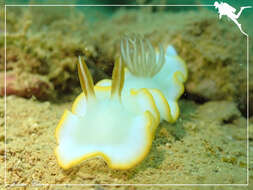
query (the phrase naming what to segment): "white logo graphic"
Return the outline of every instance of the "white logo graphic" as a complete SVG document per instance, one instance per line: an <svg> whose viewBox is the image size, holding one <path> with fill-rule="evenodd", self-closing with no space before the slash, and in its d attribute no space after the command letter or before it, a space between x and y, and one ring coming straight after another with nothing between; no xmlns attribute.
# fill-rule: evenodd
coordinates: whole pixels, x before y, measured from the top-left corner
<svg viewBox="0 0 253 190"><path fill-rule="evenodd" d="M229 18L237 25L241 32L247 36L248 36L242 29L241 25L237 20L240 16L243 10L247 8L251 8L251 6L249 6L241 7L239 12L236 15L235 13L236 9L228 4L223 2L219 3L216 0L214 4L214 5L217 10L218 7L219 18L220 20L222 16L225 15Z"/></svg>

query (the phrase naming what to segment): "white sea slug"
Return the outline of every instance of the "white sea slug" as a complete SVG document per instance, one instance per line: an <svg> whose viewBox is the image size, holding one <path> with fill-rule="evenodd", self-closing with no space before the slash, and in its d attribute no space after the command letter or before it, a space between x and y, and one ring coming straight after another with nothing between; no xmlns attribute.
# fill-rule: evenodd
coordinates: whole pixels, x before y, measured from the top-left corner
<svg viewBox="0 0 253 190"><path fill-rule="evenodd" d="M76 99L72 108L72 113L66 109L56 129L56 134L57 145L55 152L59 164L62 168L67 169L85 160L96 157L102 157L112 169L128 169L133 167L144 159L150 149L156 128L160 120L160 116L152 97L147 89L131 90L130 95L124 99L125 103L123 104L121 98L122 90L124 87L124 67L121 58L117 59L114 67L112 80L111 82L112 86L94 86L92 78L85 63L79 57L79 62L78 69L79 77L83 91Z"/></svg>
<svg viewBox="0 0 253 190"><path fill-rule="evenodd" d="M159 51L156 51L148 40L144 40L141 36L136 35L132 37L125 37L121 42L121 55L124 61L126 66L125 73L125 83L122 94L123 98L123 103L125 98L127 99L131 90L135 89L136 90L146 88L152 96L156 104L156 106L159 111L161 118L161 120L165 120L169 122L175 122L179 115L179 109L177 101L182 94L184 90L183 84L187 78L187 70L186 66L184 62L177 54L176 50L170 45L168 45L165 53L161 45L159 47ZM111 86L111 80L105 79L99 82L98 82L96 86Z"/></svg>

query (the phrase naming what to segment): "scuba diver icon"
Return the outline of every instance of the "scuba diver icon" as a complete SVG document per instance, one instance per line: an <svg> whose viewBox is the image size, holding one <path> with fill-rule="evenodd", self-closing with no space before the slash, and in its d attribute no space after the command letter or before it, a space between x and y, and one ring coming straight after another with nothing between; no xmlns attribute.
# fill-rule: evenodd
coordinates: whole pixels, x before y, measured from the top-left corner
<svg viewBox="0 0 253 190"><path fill-rule="evenodd" d="M247 6L241 7L239 12L236 14L235 15L236 9L228 4L223 2L219 3L216 0L214 4L214 5L217 10L218 8L219 18L220 20L222 16L225 15L233 21L238 27L243 34L247 35L242 29L241 25L238 21L237 19L239 18L243 10L247 8L251 8L251 6Z"/></svg>

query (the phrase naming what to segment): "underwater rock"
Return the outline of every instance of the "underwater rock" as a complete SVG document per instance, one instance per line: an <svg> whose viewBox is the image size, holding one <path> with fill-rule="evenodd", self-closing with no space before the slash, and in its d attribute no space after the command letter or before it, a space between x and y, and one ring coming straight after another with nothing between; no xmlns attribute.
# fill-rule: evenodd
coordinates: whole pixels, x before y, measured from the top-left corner
<svg viewBox="0 0 253 190"><path fill-rule="evenodd" d="M186 84L186 92L194 96L207 100L226 100L238 102L238 107L245 116L246 109L246 39L234 24L219 19L215 12L208 11L204 11L176 13L164 12L154 14L154 13L146 11L137 11L121 10L114 15L111 20L107 20L103 25L96 25L96 32L93 33L93 38L99 50L109 57L113 57L115 53L119 53L119 49L118 42L125 32L133 32L142 34L156 45L161 42L165 45L172 44L177 50L179 55L187 64L189 71L189 78ZM249 84L251 90L253 87L252 78ZM250 102L253 102L253 95L250 95Z"/></svg>
<svg viewBox="0 0 253 190"><path fill-rule="evenodd" d="M41 8L24 9L15 7L17 8L10 8L7 18L7 27L8 29L6 39L7 39L6 64L6 70L12 72L12 71L21 70L26 73L28 80L30 80L28 86L24 87L22 83L21 87L17 90L12 87L6 90L12 94L24 97L29 97L32 95L38 98L47 100L50 99L52 94L56 95L74 91L75 87L79 86L78 80L75 72L78 55L84 55L89 57L92 51L92 47L88 46L85 41L87 30L85 19L82 13L74 11L70 8L52 9L39 7ZM4 43L3 32L0 35L0 52L3 52L0 56L1 61L4 57ZM0 72L4 72L5 65L0 63ZM20 83L14 81L15 76L11 81L13 87L14 83ZM37 82L44 84L39 87L36 86Z"/></svg>
<svg viewBox="0 0 253 190"><path fill-rule="evenodd" d="M43 100L51 98L54 96L54 90L53 86L45 77L38 75L27 73L23 73L19 74L14 72L7 72L6 74L6 95L14 95L23 97L30 98L33 96L39 99ZM5 91L5 87L3 82L0 85L0 96L4 96ZM0 81L1 81L5 81L5 76L4 72L0 72Z"/></svg>
<svg viewBox="0 0 253 190"><path fill-rule="evenodd" d="M215 122L232 123L236 121L238 122L238 120L241 116L241 114L236 105L234 102L226 101L210 101L204 104L199 107L197 113L198 117L200 117L208 122Z"/></svg>
<svg viewBox="0 0 253 190"><path fill-rule="evenodd" d="M227 22L223 19L219 20L217 13L206 10L190 11L177 13L173 12L153 12L146 9L134 10L120 8L110 19L100 18L99 21L91 24L87 21L85 16L80 12L67 9L69 11L60 11L34 8L26 11L19 11L15 12L16 8L8 13L7 23L8 27L7 42L8 40L7 63L7 69L13 69L20 68L24 69L28 72L42 75L47 77L54 87L57 94L63 94L62 92L72 92L74 88L79 86L75 71L75 67L77 62L77 56L82 55L86 56L87 64L91 63L97 67L99 71L105 71L105 75L110 75L112 70L115 55L120 54L119 42L126 33L138 33L149 39L154 46L161 42L165 48L170 43L175 47L179 55L187 64L189 71L189 76L186 86L186 92L193 96L208 100L225 100L238 102L237 106L244 115L246 115L246 39L234 24ZM253 91L250 91L250 103L253 103ZM253 88L252 76L249 82L249 89ZM4 38L0 38L0 45L2 48ZM253 104L250 111L250 116L253 112ZM251 68L249 76L253 74ZM2 65L0 65L0 70L3 70ZM97 76L93 76L95 80ZM98 80L102 80L101 76Z"/></svg>

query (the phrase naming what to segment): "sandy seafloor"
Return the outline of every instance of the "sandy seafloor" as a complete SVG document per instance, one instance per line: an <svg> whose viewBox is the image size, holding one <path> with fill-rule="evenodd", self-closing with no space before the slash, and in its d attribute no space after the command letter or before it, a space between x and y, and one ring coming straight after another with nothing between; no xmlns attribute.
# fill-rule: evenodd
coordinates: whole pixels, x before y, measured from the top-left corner
<svg viewBox="0 0 253 190"><path fill-rule="evenodd" d="M70 109L72 103L54 104L47 102L42 103L13 96L8 96L7 101L7 184L14 184L95 184L179 184L184 183L195 184L204 183L208 184L213 183L229 184L236 183L246 183L246 121L240 114L233 103L224 101L210 102L202 105L198 105L191 101L181 100L179 106L183 108L179 119L175 124L161 123L158 129L150 152L143 162L132 169L125 171L111 170L102 159L95 159L89 160L71 169L65 171L58 166L54 152L56 145L56 141L54 136L55 128L65 108ZM4 135L2 129L1 132L1 174L4 170L3 163L3 157ZM102 187L98 186L96 189L147 189L143 187ZM1 98L0 111L2 117L3 115L3 98ZM62 189L62 187L44 187L44 189ZM69 187L65 189L80 189L77 187ZM1 117L1 129L3 128L3 118ZM233 188L224 187L220 189L231 189ZM195 187L191 189L201 189L201 187ZM249 129L253 128L252 122ZM3 181L3 176L0 177L1 181ZM88 189L95 189L93 187L86 188ZM159 187L153 187L154 190Z"/></svg>
<svg viewBox="0 0 253 190"><path fill-rule="evenodd" d="M8 32L7 73L16 74L17 80L11 81L11 87L18 96L10 95L6 98L6 111L4 105L4 97L0 97L0 184L4 184L4 174L6 169L6 180L7 186L0 185L0 189L92 189L96 190L117 189L123 190L168 189L253 189L253 185L245 186L162 186L162 184L247 184L247 124L245 116L245 101L241 96L245 95L242 84L246 85L244 76L245 70L236 67L237 62L245 63L245 56L238 49L240 42L236 37L240 35L234 25L230 23L230 28L216 25L216 17L206 12L185 14L165 13L151 14L146 9L142 14L137 11L119 13L110 21L93 31L89 31L87 23L82 26L83 18L77 19L72 23L75 14L69 17L56 15L50 16L54 10L49 11L48 15L41 11L33 12L9 11L10 35ZM144 34L155 42L172 43L186 62L189 70L189 79L186 84L186 94L179 102L181 112L178 120L173 124L162 122L158 128L149 154L141 163L132 169L123 171L110 169L102 159L96 158L84 162L68 170L64 170L58 165L54 152L56 146L55 129L65 109L70 110L75 96L80 92L75 65L76 59L76 52L83 52L90 62L94 61L106 74L110 74L115 53L118 49L119 38L118 33L122 34L129 28ZM249 120L249 153L252 154L253 122L252 116ZM30 87L38 98L21 97ZM252 167L253 159L249 156L249 181L253 180ZM6 114L6 167L4 157L5 127L5 112ZM120 184L150 184L150 186L120 186ZM66 91L69 97L55 101L55 96L63 96ZM36 84L45 84L47 88L37 88ZM78 184L98 184L95 186L78 186ZM47 16L39 18L34 17L34 13ZM77 31L82 34L76 38L73 33ZM1 62L0 70L3 77L3 62ZM174 18L181 20L173 25ZM112 186L105 186L101 184L119 184ZM164 21L168 22L170 27L164 26ZM57 186L57 184L69 184L69 186ZM49 41L42 42L46 35ZM86 50L86 46L91 54L90 58ZM50 24L52 17L57 21ZM16 188L15 184L25 184ZM66 25L71 32L65 31ZM42 26L48 23L48 29ZM17 23L12 20L20 18ZM223 32L226 43L223 42ZM83 39L85 45L80 45ZM43 94L43 101L39 100ZM213 66L216 61L218 66ZM186 19L179 19L185 16Z"/></svg>

